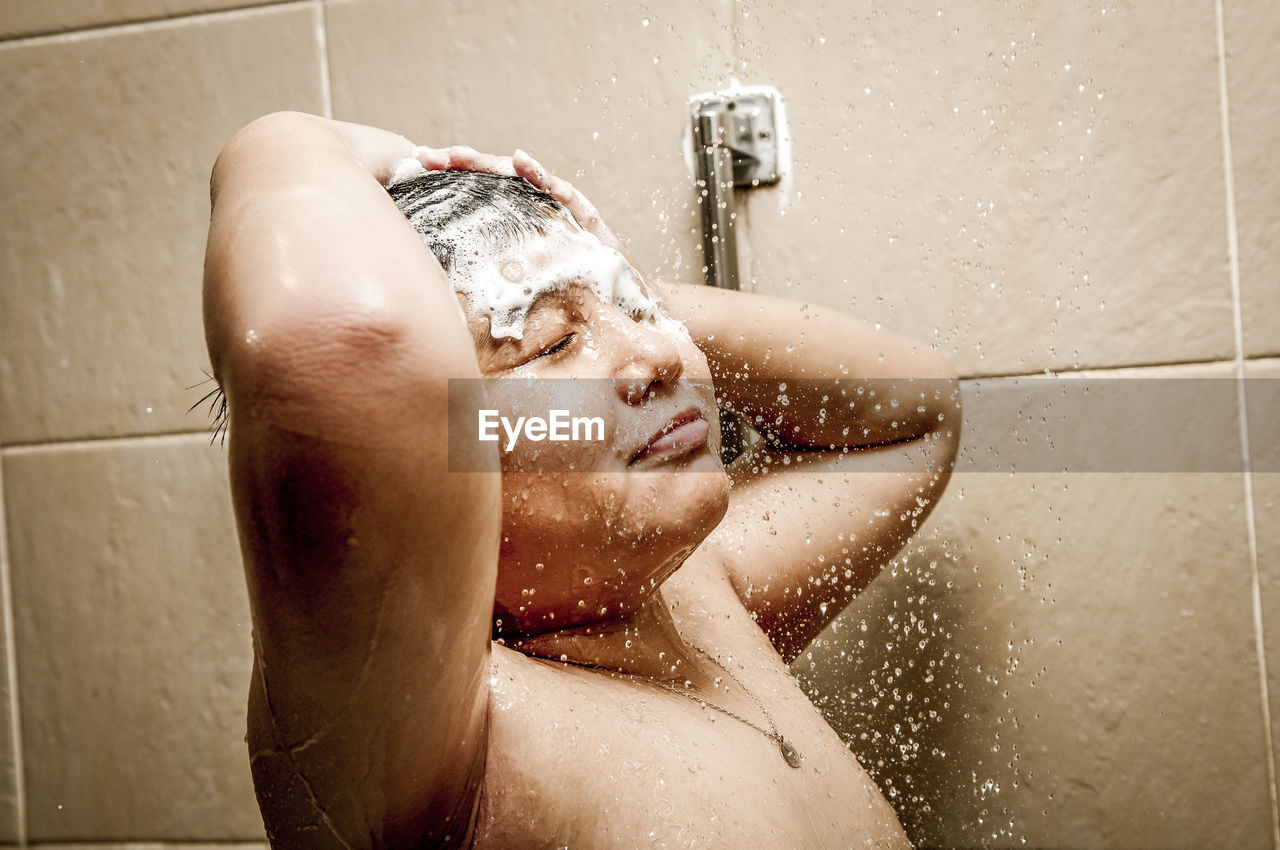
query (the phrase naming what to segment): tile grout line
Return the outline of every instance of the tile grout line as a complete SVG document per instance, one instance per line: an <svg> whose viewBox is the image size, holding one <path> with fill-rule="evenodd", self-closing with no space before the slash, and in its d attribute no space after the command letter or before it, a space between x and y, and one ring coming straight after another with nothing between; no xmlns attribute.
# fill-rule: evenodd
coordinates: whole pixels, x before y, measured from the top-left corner
<svg viewBox="0 0 1280 850"><path fill-rule="evenodd" d="M113 442L133 442L151 440L179 440L199 435L209 439L212 432L206 428L188 430L179 430L124 434L98 437L80 437L52 439L28 442L0 443L0 453L14 453L19 454L53 450L90 448ZM1222 365L1235 365L1235 358L1229 360L1219 359L1138 364L1125 364L1084 368L1079 370L1059 371L1048 374L1044 371L960 375L960 381L992 381L997 380L1092 377L1108 372ZM1246 362L1259 362L1280 361L1280 357L1270 356L1246 358ZM219 441L215 441L214 446L223 445Z"/></svg>
<svg viewBox="0 0 1280 850"><path fill-rule="evenodd" d="M1234 175L1229 116L1229 96L1226 63L1224 0L1215 0L1215 9L1219 78L1220 107L1230 276L1233 307L1233 326L1237 388L1237 411L1241 443L1245 513L1249 553L1252 604L1263 724L1265 755L1271 811L1273 849L1280 850L1280 806L1277 799L1276 769L1272 734L1269 689L1261 598L1261 582L1259 570L1249 437L1244 361L1243 325L1238 235L1234 190Z"/></svg>
<svg viewBox="0 0 1280 850"><path fill-rule="evenodd" d="M207 22L215 19L245 15L266 14L279 10L311 5L316 0L284 0L284 2L273 2L252 4L210 11L180 14L167 17L145 18L139 20L86 25L66 30L0 39L0 50L11 48L78 42L93 38L135 33L149 30L176 27Z"/></svg>
<svg viewBox="0 0 1280 850"><path fill-rule="evenodd" d="M177 431L119 435L107 437L94 437L66 439L27 443L18 443L0 446L0 455L17 455L44 452L95 448L110 443L127 443L151 441L183 441L197 436L202 437L205 443L209 443L211 433L206 429L187 431L183 430ZM212 447L220 448L221 444L215 440Z"/></svg>
<svg viewBox="0 0 1280 850"><path fill-rule="evenodd" d="M13 756L15 826L18 847L27 847L27 838L25 773L19 707L14 618L7 540L8 530L4 500L3 471L0 464L0 597L0 606L2 610L7 684L10 696L10 740Z"/></svg>
<svg viewBox="0 0 1280 850"><path fill-rule="evenodd" d="M322 94L323 116L329 119L333 119L333 108L327 36L327 20L326 7L323 0L314 0L314 6L316 18L316 35L318 44L320 81Z"/></svg>

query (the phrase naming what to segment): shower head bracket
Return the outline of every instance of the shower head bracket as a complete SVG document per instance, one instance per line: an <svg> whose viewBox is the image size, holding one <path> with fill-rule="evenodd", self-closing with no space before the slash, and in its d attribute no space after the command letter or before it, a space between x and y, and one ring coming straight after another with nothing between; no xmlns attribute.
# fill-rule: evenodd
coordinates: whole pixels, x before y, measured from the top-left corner
<svg viewBox="0 0 1280 850"><path fill-rule="evenodd" d="M695 96L691 101L691 119L693 123L695 144L709 145L720 144L731 153L734 186L739 188L773 184L780 180L778 143L776 91L769 90ZM720 129L720 139L700 138L699 125L702 116L709 116Z"/></svg>
<svg viewBox="0 0 1280 850"><path fill-rule="evenodd" d="M694 172L701 218L706 280L710 285L728 289L739 289L739 272L736 234L737 190L780 182L779 143L781 109L777 91L768 86L754 89L698 95L689 100Z"/></svg>

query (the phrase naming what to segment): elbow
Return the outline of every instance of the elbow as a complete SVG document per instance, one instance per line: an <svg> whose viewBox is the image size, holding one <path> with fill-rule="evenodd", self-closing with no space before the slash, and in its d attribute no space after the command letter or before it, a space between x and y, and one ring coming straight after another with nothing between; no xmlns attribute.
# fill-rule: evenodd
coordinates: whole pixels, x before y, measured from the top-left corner
<svg viewBox="0 0 1280 850"><path fill-rule="evenodd" d="M263 148L276 140L288 143L300 134L323 123L326 120L310 114L293 111L278 111L263 115L237 130L223 146L215 160L210 177L210 201L216 205L223 184L243 163L252 161Z"/></svg>
<svg viewBox="0 0 1280 850"><path fill-rule="evenodd" d="M291 433L340 442L363 442L373 430L369 423L401 418L428 421L444 408L449 376L454 376L463 366L446 367L429 356L417 334L407 324L377 311L350 311L340 314L293 315L284 320L264 322L227 340L218 355L219 375L233 412Z"/></svg>
<svg viewBox="0 0 1280 850"><path fill-rule="evenodd" d="M303 129L323 123L326 120L311 114L295 111L282 110L265 114L253 120L236 131L224 147L219 159L228 152L233 153L244 147L251 146L267 138L293 135Z"/></svg>

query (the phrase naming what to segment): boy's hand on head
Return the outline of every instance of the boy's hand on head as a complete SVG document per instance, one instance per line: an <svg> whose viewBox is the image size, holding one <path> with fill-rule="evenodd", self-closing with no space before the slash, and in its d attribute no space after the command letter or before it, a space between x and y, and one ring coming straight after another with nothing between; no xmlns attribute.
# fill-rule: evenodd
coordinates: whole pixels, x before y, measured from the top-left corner
<svg viewBox="0 0 1280 850"><path fill-rule="evenodd" d="M555 176L523 150L517 150L513 158L517 174L548 193L567 208L575 220L582 228L596 236L603 244L618 251L634 266L634 262L616 236L604 222L595 206L578 190L566 180Z"/></svg>
<svg viewBox="0 0 1280 850"><path fill-rule="evenodd" d="M635 262L620 241L606 224L593 204L567 180L554 175L525 151L519 149L510 157L482 153L468 146L454 146L439 149L421 146L415 149L415 155L422 166L428 170L467 170L503 176L520 177L551 195L567 209L579 226L599 239L601 243L619 252L635 267Z"/></svg>
<svg viewBox="0 0 1280 850"><path fill-rule="evenodd" d="M453 146L446 148L433 148L419 145L414 152L420 163L426 170L459 170L472 171L510 177L522 176L517 173L511 157L507 157L482 153L468 146Z"/></svg>

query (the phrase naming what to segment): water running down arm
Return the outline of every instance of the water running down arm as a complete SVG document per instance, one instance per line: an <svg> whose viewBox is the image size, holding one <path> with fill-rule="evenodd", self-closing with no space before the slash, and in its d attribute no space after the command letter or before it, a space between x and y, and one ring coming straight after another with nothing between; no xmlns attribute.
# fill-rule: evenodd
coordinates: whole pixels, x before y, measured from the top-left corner
<svg viewBox="0 0 1280 850"><path fill-rule="evenodd" d="M276 846L416 846L462 832L478 791L476 768L484 758L489 638L499 525L497 455L467 460L493 473L450 475L445 450L447 380L479 375L471 339L442 271L382 188L396 162L414 153L410 142L392 133L298 114L276 114L253 123L236 135L221 153L212 180L213 209L205 269L205 320L211 362L229 400L231 480L254 622L255 668L250 696L249 737L254 779L268 832Z"/></svg>

